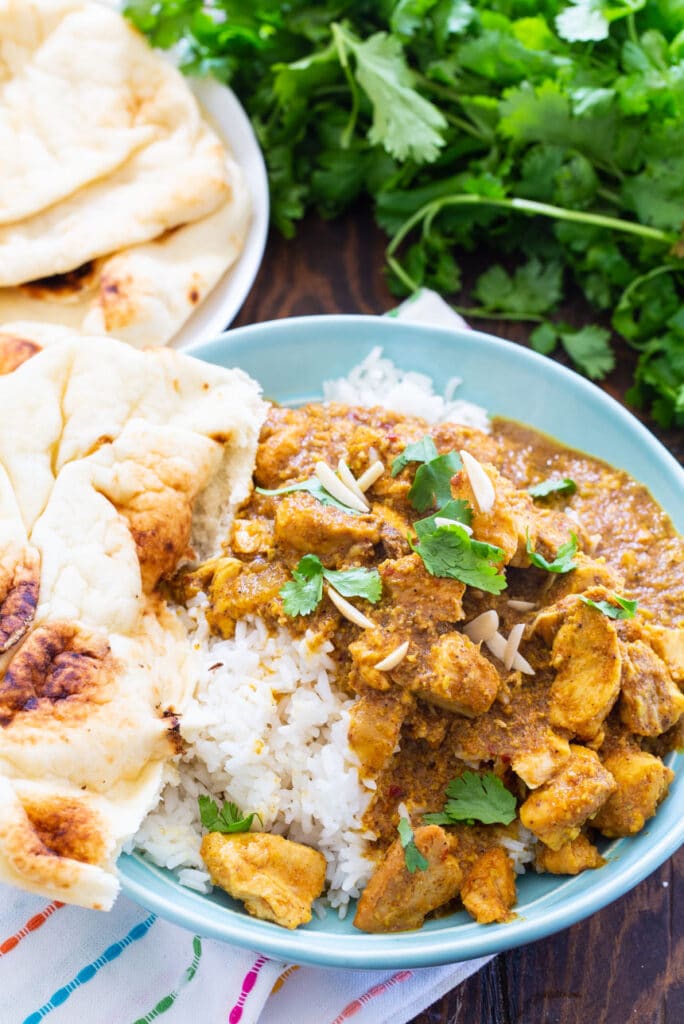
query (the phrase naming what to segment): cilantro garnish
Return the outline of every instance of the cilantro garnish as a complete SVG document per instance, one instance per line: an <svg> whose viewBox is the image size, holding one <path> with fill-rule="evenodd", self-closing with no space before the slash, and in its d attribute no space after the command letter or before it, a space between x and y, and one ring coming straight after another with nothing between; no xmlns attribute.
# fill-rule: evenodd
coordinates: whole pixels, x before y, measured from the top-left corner
<svg viewBox="0 0 684 1024"><path fill-rule="evenodd" d="M432 515L414 522L413 527L419 539L439 528L435 520L450 520L470 526L472 519L472 510L468 502L462 499L451 499Z"/></svg>
<svg viewBox="0 0 684 1024"><path fill-rule="evenodd" d="M328 582L338 593L345 597L362 597L374 605L380 600L382 589L382 580L377 570L358 567L345 570L327 570L316 555L307 554L300 561L292 573L293 579L281 587L279 592L283 600L283 609L287 615L293 616L310 614L317 606L322 598L324 580Z"/></svg>
<svg viewBox="0 0 684 1024"><path fill-rule="evenodd" d="M432 439L427 434L419 441L409 445L403 451L392 463L392 476L396 477L411 461L421 463L416 471L413 483L408 494L409 501L419 511L424 511L433 504L441 508L451 500L451 480L461 467L461 459L455 451L440 456Z"/></svg>
<svg viewBox="0 0 684 1024"><path fill-rule="evenodd" d="M424 820L430 824L448 825L463 821L472 824L476 821L486 824L500 823L506 825L512 822L516 815L516 797L507 790L499 778L492 772L481 775L472 771L466 771L463 775L450 781L446 789L447 800L442 812L428 814L424 815Z"/></svg>
<svg viewBox="0 0 684 1024"><path fill-rule="evenodd" d="M597 610L609 618L615 620L624 620L634 618L638 607L638 600L630 600L613 593L611 596L611 602L603 600L595 601L583 595L580 595L580 600L587 605Z"/></svg>
<svg viewBox="0 0 684 1024"><path fill-rule="evenodd" d="M220 811L215 801L206 795L200 795L198 799L201 823L208 831L229 834L239 833L249 831L255 816L260 817L254 812L244 815L237 805L229 801L225 802Z"/></svg>
<svg viewBox="0 0 684 1024"><path fill-rule="evenodd" d="M125 14L155 46L177 49L186 74L211 75L232 87L249 112L267 161L273 226L289 239L310 211L336 218L365 200L388 239L387 256L391 287L401 296L425 285L460 302L462 270L472 252L490 252L492 237L508 262L484 267L472 286L476 306L459 310L471 319L497 317L541 325L530 341L548 354L560 346L578 369L597 379L611 371L615 358L608 326L639 352L630 400L647 408L662 426L684 426L684 332L680 311L684 306L684 105L682 97L682 0L548 0L543 4L478 0L318 0L291 0L286 4L220 0L128 0ZM588 309L587 326L578 330L562 321L560 312L577 292Z"/></svg>
<svg viewBox="0 0 684 1024"><path fill-rule="evenodd" d="M344 504L328 492L318 478L314 476L305 480L274 490L270 490L258 487L254 488L257 493L267 496L277 496L300 491L309 493L324 505L332 506L350 515L359 515L358 511Z"/></svg>
<svg viewBox="0 0 684 1024"><path fill-rule="evenodd" d="M529 534L527 535L526 550L532 564L537 567L553 573L564 574L569 572L576 568L576 563L573 559L578 549L578 540L576 535L571 531L569 541L559 547L555 557L550 563L543 556L533 550Z"/></svg>
<svg viewBox="0 0 684 1024"><path fill-rule="evenodd" d="M394 479L410 462L426 463L439 456L433 440L429 435L425 435L422 439L406 446L402 452L392 461L391 474Z"/></svg>
<svg viewBox="0 0 684 1024"><path fill-rule="evenodd" d="M498 565L504 558L504 552L500 547L474 540L458 523L438 527L428 532L418 532L420 525L415 523L419 542L410 541L412 548L420 555L428 572L434 576L452 578L474 587L496 595L508 586L505 578Z"/></svg>
<svg viewBox="0 0 684 1024"><path fill-rule="evenodd" d="M398 828L399 838L404 851L405 862L408 871L412 874L417 870L424 871L428 868L428 861L417 848L414 839L414 834L409 821L406 817L401 817L398 824Z"/></svg>
<svg viewBox="0 0 684 1024"><path fill-rule="evenodd" d="M532 487L528 488L528 492L533 499L542 499L550 495L570 495L576 492L577 486L575 482L569 478L552 478L540 482Z"/></svg>

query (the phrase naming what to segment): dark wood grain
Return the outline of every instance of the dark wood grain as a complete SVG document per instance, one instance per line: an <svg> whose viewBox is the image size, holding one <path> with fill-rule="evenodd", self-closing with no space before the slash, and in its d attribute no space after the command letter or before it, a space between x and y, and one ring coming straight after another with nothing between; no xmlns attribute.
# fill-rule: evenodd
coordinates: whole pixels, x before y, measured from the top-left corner
<svg viewBox="0 0 684 1024"><path fill-rule="evenodd" d="M684 848L660 869L624 897L587 920L542 941L498 956L479 972L414 1019L413 1024L681 1024L684 1020ZM290 316L323 313L381 313L397 303L388 292L383 273L384 238L373 227L363 210L339 222L307 221L295 242L287 242L273 233L258 279L236 323L245 324ZM617 369L601 386L614 397L624 400L635 358L630 350L621 346ZM528 333L524 325L479 321L477 327L524 345ZM683 432L655 432L680 460L684 459ZM567 319L579 326L586 315L580 306L564 311Z"/></svg>

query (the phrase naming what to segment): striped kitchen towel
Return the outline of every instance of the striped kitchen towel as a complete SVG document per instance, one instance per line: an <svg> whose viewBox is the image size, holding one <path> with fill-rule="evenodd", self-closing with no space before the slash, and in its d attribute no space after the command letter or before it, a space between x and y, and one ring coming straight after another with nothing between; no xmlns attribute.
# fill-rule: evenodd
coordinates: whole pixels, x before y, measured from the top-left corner
<svg viewBox="0 0 684 1024"><path fill-rule="evenodd" d="M290 965L184 931L120 896L112 912L104 914L62 905L0 885L0 1024L119 1024L150 1024L160 1018L163 1024L319 1024L342 1024L353 1019L356 1024L403 1024L486 963L487 958L441 967L392 971L350 971ZM398 318L447 326L464 323L435 293L423 291L393 312Z"/></svg>

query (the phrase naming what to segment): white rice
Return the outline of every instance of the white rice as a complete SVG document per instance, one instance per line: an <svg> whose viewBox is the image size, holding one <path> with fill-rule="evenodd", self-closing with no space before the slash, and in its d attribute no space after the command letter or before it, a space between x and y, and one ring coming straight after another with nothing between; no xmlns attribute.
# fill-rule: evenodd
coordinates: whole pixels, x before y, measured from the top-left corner
<svg viewBox="0 0 684 1024"><path fill-rule="evenodd" d="M463 381L457 377L452 377L446 383L443 395L435 394L432 380L426 375L417 372L401 370L389 359L382 356L382 348L378 346L372 349L367 357L349 373L348 377L324 382L323 391L325 401L332 401L365 407L382 406L405 415L419 416L431 423L454 422L489 432L491 422L485 409L475 404L453 398L454 393Z"/></svg>
<svg viewBox="0 0 684 1024"><path fill-rule="evenodd" d="M158 806L146 818L131 845L143 851L153 862L176 872L180 883L205 893L212 887L199 852L202 834L197 798L204 793L213 796L220 805L230 799L245 813L256 812L262 821L253 825L320 849L327 861L328 903L344 916L348 902L360 895L375 866L365 855L373 834L363 831L362 819L377 783L359 780L358 760L347 742L352 701L337 688L331 642L314 644L312 634L297 640L284 628L272 633L261 619L252 616L237 623L235 635L230 641L211 635L205 615L208 600L202 594L178 613L185 621L195 653L196 684L194 698L180 720L185 752L172 767ZM483 408L452 399L459 380L448 381L444 396L435 395L428 376L400 370L376 347L346 380L325 383L324 398L368 407L380 404L408 415L419 415L431 422L454 421L487 430L490 424ZM521 868L531 858L526 837L503 842ZM315 912L323 913L321 901L316 901Z"/></svg>

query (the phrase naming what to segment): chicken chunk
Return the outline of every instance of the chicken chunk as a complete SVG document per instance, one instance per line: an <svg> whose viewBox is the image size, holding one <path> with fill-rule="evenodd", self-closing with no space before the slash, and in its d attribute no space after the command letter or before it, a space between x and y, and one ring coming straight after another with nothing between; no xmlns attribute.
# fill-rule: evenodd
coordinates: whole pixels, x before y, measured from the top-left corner
<svg viewBox="0 0 684 1024"><path fill-rule="evenodd" d="M457 896L462 880L462 871L447 834L437 824L417 828L414 833L414 843L428 863L427 868L410 874L406 866L404 850L398 838L390 847L384 859L375 870L358 903L354 924L359 929L368 932L393 932L411 930L421 927L427 915Z"/></svg>
<svg viewBox="0 0 684 1024"><path fill-rule="evenodd" d="M531 525L534 509L532 500L526 492L518 490L510 481L500 475L494 466L487 464L481 465L494 486L495 500L490 512L481 511L477 502L467 473L464 468L452 479L452 493L454 498L467 501L473 511L471 526L475 539L500 547L504 552L504 564L526 566L530 564L526 552L526 538Z"/></svg>
<svg viewBox="0 0 684 1024"><path fill-rule="evenodd" d="M590 740L599 733L601 726L617 699L620 687L621 657L615 624L598 611L578 601L571 609L553 642L551 663L557 674L551 688L550 720L551 725L567 729L583 739Z"/></svg>
<svg viewBox="0 0 684 1024"><path fill-rule="evenodd" d="M605 865L605 860L599 853L597 849L584 834L580 833L576 838L564 844L557 851L541 845L536 849L535 865L538 871L561 875L576 875L587 869L595 869Z"/></svg>
<svg viewBox="0 0 684 1024"><path fill-rule="evenodd" d="M514 753L512 757L511 765L516 774L521 778L530 789L535 789L547 782L570 757L570 746L567 739L548 729L533 738L532 742L521 750Z"/></svg>
<svg viewBox="0 0 684 1024"><path fill-rule="evenodd" d="M348 733L350 746L361 762L362 770L367 769L374 773L382 769L397 747L403 721L411 706L400 698L372 690L359 698L351 709L351 719Z"/></svg>
<svg viewBox="0 0 684 1024"><path fill-rule="evenodd" d="M457 632L451 632L441 637L432 647L428 656L426 670L416 675L414 691L419 698L455 713L471 718L482 714L490 708L496 697L499 686L499 677L495 668L480 652L479 646L475 644L466 636Z"/></svg>
<svg viewBox="0 0 684 1024"><path fill-rule="evenodd" d="M647 626L648 640L651 646L667 666L673 680L677 683L684 683L684 627L678 628L668 628L650 625Z"/></svg>
<svg viewBox="0 0 684 1024"><path fill-rule="evenodd" d="M232 564L228 564L225 571L217 571L211 583L209 592L211 608L207 613L208 623L226 639L233 635L236 621L243 616L254 613L263 613L266 607L278 598L280 589L287 581L289 577L285 568L281 563L253 563L248 566L242 566L242 571L235 575ZM233 564L233 559L225 561Z"/></svg>
<svg viewBox="0 0 684 1024"><path fill-rule="evenodd" d="M603 557L593 559L580 552L574 556L575 569L568 573L554 576L549 582L549 589L547 595L548 601L557 601L568 595L584 593L595 587L603 587L608 594L615 592L621 593L624 588L624 580L613 567L608 565Z"/></svg>
<svg viewBox="0 0 684 1024"><path fill-rule="evenodd" d="M234 898L243 901L248 912L258 918L272 921L289 929L293 929L311 920L311 904L322 893L325 879L326 863L324 856L311 848L276 835L264 833L249 833L231 834L209 833L202 839L201 854L214 884L220 886Z"/></svg>
<svg viewBox="0 0 684 1024"><path fill-rule="evenodd" d="M383 591L393 604L409 611L411 622L419 629L430 628L436 622L457 622L463 619L462 598L465 591L465 584L453 579L435 577L428 573L420 556L414 553L396 560L383 562L379 568L383 583Z"/></svg>
<svg viewBox="0 0 684 1024"><path fill-rule="evenodd" d="M251 519L236 519L233 524L231 543L232 550L239 554L268 554L273 550L274 534L273 522L269 519L258 517Z"/></svg>
<svg viewBox="0 0 684 1024"><path fill-rule="evenodd" d="M611 838L635 834L642 829L646 821L655 814L657 806L666 796L674 774L660 759L644 751L633 749L622 749L607 757L604 762L605 767L615 779L616 790L599 810L592 823L603 834Z"/></svg>
<svg viewBox="0 0 684 1024"><path fill-rule="evenodd" d="M465 877L461 890L461 898L465 907L478 923L485 924L510 921L512 917L511 910L516 901L515 873L511 859L502 848L496 847L479 856Z"/></svg>
<svg viewBox="0 0 684 1024"><path fill-rule="evenodd" d="M621 721L635 734L645 736L657 736L671 728L679 719L684 711L684 696L672 680L666 665L647 643L638 641L621 644L622 656L621 689L619 712Z"/></svg>
<svg viewBox="0 0 684 1024"><path fill-rule="evenodd" d="M618 786L609 771L603 766L595 752L581 746L571 745L571 755L560 770L548 783L534 791L522 805L519 812L522 824L553 850L558 850L566 843L576 838L585 822L593 817Z"/></svg>
<svg viewBox="0 0 684 1024"><path fill-rule="evenodd" d="M309 494L296 492L284 496L278 503L275 522L275 538L277 543L288 546L302 553L314 552L323 559L368 557L373 554L373 547L380 539L380 524L374 516L366 514L352 515L334 507L324 505Z"/></svg>
<svg viewBox="0 0 684 1024"><path fill-rule="evenodd" d="M410 548L407 538L410 532L410 524L400 513L385 504L375 503L372 507L372 513L380 520L380 536L384 551L389 558L397 559L410 554Z"/></svg>

